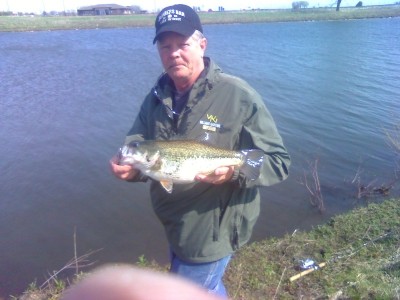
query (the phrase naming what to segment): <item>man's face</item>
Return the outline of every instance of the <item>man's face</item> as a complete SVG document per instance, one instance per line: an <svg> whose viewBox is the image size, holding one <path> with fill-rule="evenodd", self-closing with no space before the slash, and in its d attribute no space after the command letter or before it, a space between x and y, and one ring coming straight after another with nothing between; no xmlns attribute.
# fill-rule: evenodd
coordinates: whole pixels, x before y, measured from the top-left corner
<svg viewBox="0 0 400 300"><path fill-rule="evenodd" d="M157 43L159 53L163 66L165 70L175 83L177 89L179 90L192 85L197 79L204 68L203 57L206 46L206 39L196 40L191 37L186 37L173 32L165 32L159 39Z"/></svg>

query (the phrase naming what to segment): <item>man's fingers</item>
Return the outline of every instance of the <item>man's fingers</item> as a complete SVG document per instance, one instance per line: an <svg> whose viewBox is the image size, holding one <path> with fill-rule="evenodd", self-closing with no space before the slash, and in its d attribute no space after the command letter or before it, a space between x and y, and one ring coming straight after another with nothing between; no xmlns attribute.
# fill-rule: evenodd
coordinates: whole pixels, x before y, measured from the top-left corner
<svg viewBox="0 0 400 300"><path fill-rule="evenodd" d="M216 169L213 173L209 174L199 174L196 176L196 180L197 180L214 184L221 184L227 181L229 181L233 174L234 167L233 166L230 166L226 167L220 167Z"/></svg>

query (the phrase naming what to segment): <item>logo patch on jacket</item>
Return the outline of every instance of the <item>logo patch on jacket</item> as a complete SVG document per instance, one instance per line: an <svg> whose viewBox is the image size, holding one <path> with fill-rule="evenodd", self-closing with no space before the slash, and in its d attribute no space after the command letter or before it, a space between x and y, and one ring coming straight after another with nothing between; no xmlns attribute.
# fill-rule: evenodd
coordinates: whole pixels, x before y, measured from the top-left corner
<svg viewBox="0 0 400 300"><path fill-rule="evenodd" d="M202 126L203 130L206 130L215 132L218 129L216 128L221 128L221 124L217 123L218 121L218 117L214 115L210 114L207 114L207 121L201 120L200 119L200 123Z"/></svg>

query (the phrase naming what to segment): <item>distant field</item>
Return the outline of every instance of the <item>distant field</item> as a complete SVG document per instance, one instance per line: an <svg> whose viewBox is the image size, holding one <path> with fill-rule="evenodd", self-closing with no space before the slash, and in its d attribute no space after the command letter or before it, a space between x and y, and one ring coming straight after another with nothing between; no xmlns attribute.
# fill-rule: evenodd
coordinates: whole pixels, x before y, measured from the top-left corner
<svg viewBox="0 0 400 300"><path fill-rule="evenodd" d="M245 23L266 22L285 22L308 21L351 19L400 17L400 5L391 5L389 6L375 6L359 8L341 8L339 12L335 12L335 8L323 8L303 9L295 11L289 9L273 10L261 10L247 11L199 13L201 19L204 24ZM0 31L31 31L54 30L92 29L97 28L120 28L143 27L153 26L155 14L143 14L141 15L101 16L70 16L66 17L60 16L55 17L29 16L4 16L0 17Z"/></svg>

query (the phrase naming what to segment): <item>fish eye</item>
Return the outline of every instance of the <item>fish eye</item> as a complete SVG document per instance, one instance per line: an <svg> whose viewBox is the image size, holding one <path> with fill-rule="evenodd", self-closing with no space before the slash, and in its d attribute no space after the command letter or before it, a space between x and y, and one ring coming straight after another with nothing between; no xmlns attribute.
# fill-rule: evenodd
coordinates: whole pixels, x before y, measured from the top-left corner
<svg viewBox="0 0 400 300"><path fill-rule="evenodd" d="M139 142L135 141L133 142L131 142L130 145L131 147L138 148L140 144Z"/></svg>
<svg viewBox="0 0 400 300"><path fill-rule="evenodd" d="M145 157L148 163L149 161L150 163L150 159L149 155L145 155L147 156Z"/></svg>

